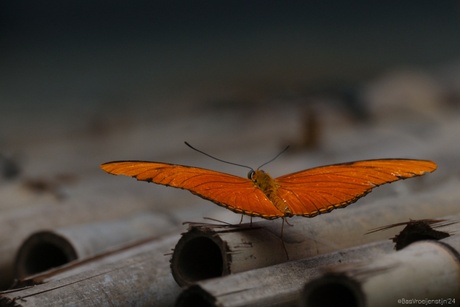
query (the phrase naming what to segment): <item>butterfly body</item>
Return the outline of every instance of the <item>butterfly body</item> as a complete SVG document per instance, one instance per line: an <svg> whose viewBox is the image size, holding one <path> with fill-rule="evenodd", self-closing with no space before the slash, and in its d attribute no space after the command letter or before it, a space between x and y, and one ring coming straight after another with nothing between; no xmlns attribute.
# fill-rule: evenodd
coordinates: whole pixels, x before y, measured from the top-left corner
<svg viewBox="0 0 460 307"><path fill-rule="evenodd" d="M288 217L292 216L292 212L291 212L289 207L285 200L279 197L277 192L279 186L273 178L269 174L262 170L256 170L254 171L250 171L248 175L248 179L252 180L257 187L261 190L277 209L281 212L283 217Z"/></svg>
<svg viewBox="0 0 460 307"><path fill-rule="evenodd" d="M102 164L101 168L110 174L132 176L136 179L187 190L194 194L237 213L271 219L290 217L295 215L309 217L328 212L334 209L344 207L356 201L370 192L373 188L386 183L421 175L434 171L437 167L434 162L425 160L399 159L379 159L358 161L324 166L308 169L274 178L262 170L251 170L247 178L196 167L157 162L139 161L115 161Z"/></svg>

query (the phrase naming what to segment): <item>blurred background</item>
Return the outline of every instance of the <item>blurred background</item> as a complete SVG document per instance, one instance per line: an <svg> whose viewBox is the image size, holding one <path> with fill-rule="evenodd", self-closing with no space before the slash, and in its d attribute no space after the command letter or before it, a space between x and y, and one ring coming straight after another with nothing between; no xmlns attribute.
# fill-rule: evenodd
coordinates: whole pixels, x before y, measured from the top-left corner
<svg viewBox="0 0 460 307"><path fill-rule="evenodd" d="M395 3L373 3L358 1L353 4L334 1L223 1L54 1L3 1L0 5L0 61L1 145L8 146L26 138L38 141L78 133L116 129L124 130L133 125L158 125L164 131L148 141L159 145L171 138L171 124L177 119L184 124L215 110L215 117L230 117L237 109L239 121L243 115L251 130L262 129L248 123L281 106L307 105L313 94L334 96L334 107L341 108L360 119L368 115L369 103L352 96L359 94L364 84L395 70L403 70L421 74L430 74L457 64L460 48L460 9L458 1L407 1ZM210 131L204 126L185 133L176 141L204 137L210 146L217 131Z"/></svg>
<svg viewBox="0 0 460 307"><path fill-rule="evenodd" d="M188 193L107 175L97 166L110 160L137 159L193 165L245 176L247 170L213 160L186 147L184 141L222 159L256 168L276 155L288 144L290 150L264 168L275 176L319 165L363 159L392 157L432 159L440 166L434 174L377 189L364 203L402 191L414 193L412 182L419 182L418 189L439 186L450 180L458 180L460 145L460 3L456 1L341 2L337 1L146 1L71 0L0 1L0 224L7 228L1 231L0 267L9 269L20 243L35 230L110 218L125 216L127 207L140 210L152 209L176 226L185 221L212 215L213 210L227 211ZM90 214L77 220L75 212L83 206ZM240 216L231 213L222 220L239 222Z"/></svg>
<svg viewBox="0 0 460 307"><path fill-rule="evenodd" d="M184 140L209 153L235 162L257 166L274 156L287 144L291 145L291 153L301 152L302 168L321 163L388 156L429 156L436 148L426 142L440 124L457 116L460 93L460 4L456 1L408 1L393 3L318 1L108 1L49 1L1 1L0 8L0 151L4 179L18 175L43 176L58 173L92 173L100 175L98 163L116 159L144 159L189 164L203 159L205 166L227 170L226 166L199 155L182 144Z"/></svg>
<svg viewBox="0 0 460 307"><path fill-rule="evenodd" d="M352 4L333 1L128 1L1 1L0 8L0 157L4 181L17 177L59 177L53 181L86 176L104 176L97 166L102 162L121 159L142 159L203 166L240 174L241 170L209 159L184 147L183 140L219 158L256 167L274 156L286 145L291 145L291 157L271 166L282 173L312 166L342 161L391 156L433 158L434 154L446 155L448 151L432 144L433 140L441 140L435 130L447 122L457 122L460 87L460 4L456 1L407 1L395 3L373 3L359 1ZM134 187L136 182L120 181ZM116 178L100 177L116 183Z"/></svg>

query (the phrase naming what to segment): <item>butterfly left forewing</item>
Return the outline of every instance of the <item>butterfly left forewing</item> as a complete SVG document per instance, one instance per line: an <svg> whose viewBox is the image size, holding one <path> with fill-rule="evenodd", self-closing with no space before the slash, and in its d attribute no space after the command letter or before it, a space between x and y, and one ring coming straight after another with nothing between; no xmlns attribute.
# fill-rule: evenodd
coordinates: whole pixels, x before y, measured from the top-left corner
<svg viewBox="0 0 460 307"><path fill-rule="evenodd" d="M433 172L436 168L436 164L430 161L422 160L392 159L382 159L380 160L368 160L318 167L282 176L275 179L278 186L277 193L288 205L292 214L312 217L318 214L328 212L334 209L346 206L354 202L368 193L375 187L380 185L398 180L422 175L427 172Z"/></svg>
<svg viewBox="0 0 460 307"><path fill-rule="evenodd" d="M101 168L107 172L116 175L124 175L133 177L139 180L157 183L163 185L187 190L203 198L211 201L235 212L253 216L258 216L270 219L283 216L283 213L276 209L261 190L255 186L251 180L241 177L201 168L164 163L143 161L115 161L102 164Z"/></svg>

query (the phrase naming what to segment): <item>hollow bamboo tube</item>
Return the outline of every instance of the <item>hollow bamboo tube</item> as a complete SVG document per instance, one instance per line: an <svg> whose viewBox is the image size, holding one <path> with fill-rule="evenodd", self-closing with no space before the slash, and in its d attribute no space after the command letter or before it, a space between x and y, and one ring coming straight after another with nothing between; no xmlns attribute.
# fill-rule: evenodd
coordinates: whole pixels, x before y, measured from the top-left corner
<svg viewBox="0 0 460 307"><path fill-rule="evenodd" d="M17 253L22 244L32 233L46 229L65 227L72 225L117 219L138 212L151 210L151 205L147 202L141 202L131 198L118 197L116 200L108 198L97 197L92 201L82 202L71 199L64 201L58 205L47 203L35 203L27 206L23 206L17 210L3 212L0 216L0 289L4 289L10 286L14 278L14 265Z"/></svg>
<svg viewBox="0 0 460 307"><path fill-rule="evenodd" d="M229 275L220 278L216 278L200 281L190 286L183 291L176 302L176 306L180 307L193 305L200 306L250 307L254 306L294 306L298 302L304 284L308 279L321 276L321 267L327 264L344 263L365 259L393 251L393 245L390 241L386 240L327 254L320 255L306 259L287 262L275 265Z"/></svg>
<svg viewBox="0 0 460 307"><path fill-rule="evenodd" d="M132 215L122 219L95 223L90 223L61 228L50 230L38 231L25 240L19 250L15 263L15 273L16 279L20 280L29 275L36 274L53 267L59 266L77 259L81 259L93 256L106 250L112 248L135 241L139 241L156 234L161 233L165 233L169 230L172 230L172 225L160 217L150 212L145 212Z"/></svg>
<svg viewBox="0 0 460 307"><path fill-rule="evenodd" d="M385 225L407 221L411 219L431 219L459 212L457 200L460 196L457 180L449 184L414 195L405 195L378 200L371 204L363 204L350 207L345 210L339 210L312 219L296 218L293 223L294 227L285 226L282 239L280 235L282 221L266 221L249 224L237 225L226 225L192 224L189 231L184 234L175 247L171 263L172 273L178 284L184 286L203 279L221 276L276 264L289 260L300 259L387 238L395 234L400 228L395 228L382 232L377 232L365 235L369 230Z"/></svg>
<svg viewBox="0 0 460 307"><path fill-rule="evenodd" d="M170 251L178 239L179 235L172 235L142 244L117 252L109 253L103 257L96 257L90 261L83 261L78 264L69 264L67 269L57 269L35 276L29 280L35 286L0 292L0 306L30 307L35 306L139 306L172 306L181 289L177 285L171 275L169 265L169 256L164 255Z"/></svg>
<svg viewBox="0 0 460 307"><path fill-rule="evenodd" d="M200 281L189 287L178 297L177 306L188 306L194 302L203 306L230 306L234 307L253 306L294 306L299 302L304 284L314 278L319 277L324 273L324 268L330 265L349 264L375 259L385 254L395 253L394 244L389 240L383 240L346 249L299 260L287 262L268 267L253 270L234 274L215 279ZM459 216L445 217L446 222L440 223L440 227L436 226L436 230L444 231L450 233L458 233L460 229L460 224L449 224L449 220L458 220Z"/></svg>
<svg viewBox="0 0 460 307"><path fill-rule="evenodd" d="M460 237L454 236L438 241L421 241L413 243L401 251L357 264L332 268L330 273L311 281L305 285L301 306L307 306L311 307L320 306L324 307L341 305L366 307L395 306L407 304L422 305L459 305L460 296Z"/></svg>

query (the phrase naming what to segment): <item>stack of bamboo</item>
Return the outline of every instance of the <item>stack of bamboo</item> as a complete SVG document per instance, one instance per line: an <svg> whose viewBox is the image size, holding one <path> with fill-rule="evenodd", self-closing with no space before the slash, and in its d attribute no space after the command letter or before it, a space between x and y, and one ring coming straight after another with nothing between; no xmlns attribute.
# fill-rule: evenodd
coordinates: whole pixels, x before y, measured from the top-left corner
<svg viewBox="0 0 460 307"><path fill-rule="evenodd" d="M281 221L268 221L237 225L196 223L189 225L190 230L180 236L177 230L168 235L154 235L162 223L153 215L143 214L103 223L93 223L36 233L23 242L15 261L15 272L23 277L13 289L2 293L1 303L7 305L13 301L17 306L82 305L172 305L177 300L177 306L189 306L199 302L204 306L287 306L305 302L306 306L322 306L345 300L367 301L367 306L386 306L399 298L435 299L441 297L454 299L458 297L458 254L452 251L460 249L460 243L456 235L460 229L459 215L448 215L458 212L458 182L453 182L438 188L411 197L410 201L400 196L382 199L375 203L356 207L351 214L345 209L313 219L294 219L292 227L286 227L280 239ZM425 218L431 216L445 216L440 222L431 225L436 231L450 234L442 243L419 242L397 252L389 239L405 226L365 234L371 229L396 222ZM30 276L28 269L41 267L53 258L51 246L73 255L72 261L56 268ZM429 236L413 236L417 239L434 239ZM115 237L122 238L119 243L113 242Z"/></svg>
<svg viewBox="0 0 460 307"><path fill-rule="evenodd" d="M57 157L56 148L67 148L66 153L72 152L72 142L93 159L77 159L78 153L67 159L44 162L29 160L24 168L36 175L48 170L50 175L73 170L77 181L66 185L62 176L57 179L29 180L26 175L15 179L5 178L1 180L0 254L0 306L126 306L131 305L188 306L194 304L205 306L335 306L338 301L353 306L396 306L399 300L426 300L443 299L457 305L460 301L459 242L460 196L457 159L460 148L453 139L459 128L456 114L440 113L424 121L377 121L365 127L342 120L341 129L325 124L319 149L293 152L286 163L278 162L272 167L285 173L298 169L328 163L368 158L399 157L430 159L438 163L438 170L433 174L379 188L368 197L349 207L310 219L299 217L288 220L293 226L286 225L281 238L281 220L257 221L247 224L238 224L239 216L208 204L198 204L199 200L186 194L139 184L133 180L110 177L98 169L98 164L114 159L135 159L134 151L121 147L117 155L117 135L108 136L102 143L101 138L59 140L52 146L37 146L30 156ZM131 143L136 150L147 150L141 157L172 157L178 163L182 152L176 148L182 140L170 148L145 148L147 133L144 125L122 135L127 138L138 135ZM397 251L391 241L412 220L421 220L432 229L428 234L415 232L411 241L419 241ZM281 126L266 125L267 130L242 134L241 146L251 145L246 148L250 157L258 156L271 146L251 143L258 137L265 142L267 131L275 132ZM292 113L273 112L267 115L289 122L297 111ZM229 223L201 221L202 216L210 216ZM426 130L414 134L412 125L417 122ZM374 229L396 223L400 226L369 233ZM242 150L233 151L235 161L241 161ZM281 131L275 138L282 140L287 131ZM305 167L306 156L315 162ZM233 126L224 133L236 134ZM150 131L165 130L152 125ZM186 232L182 222L190 222ZM265 117L259 124L271 122Z"/></svg>

